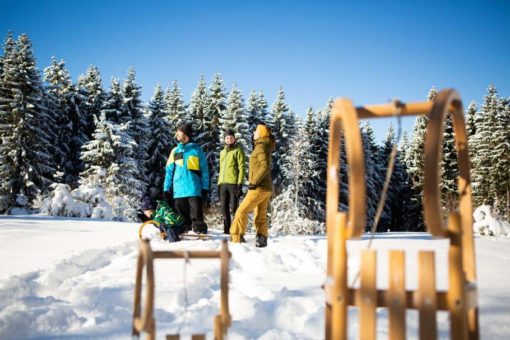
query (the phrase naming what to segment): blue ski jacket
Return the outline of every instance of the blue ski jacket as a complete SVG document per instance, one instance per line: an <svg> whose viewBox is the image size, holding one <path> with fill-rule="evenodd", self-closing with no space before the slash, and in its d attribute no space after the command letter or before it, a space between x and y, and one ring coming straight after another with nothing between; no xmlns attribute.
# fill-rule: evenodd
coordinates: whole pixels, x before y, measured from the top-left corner
<svg viewBox="0 0 510 340"><path fill-rule="evenodd" d="M168 191L173 190L173 198L193 197L196 196L200 197L202 190L209 190L209 170L205 155L200 146L193 142L189 142L185 144L179 143L171 152L166 165L166 172L164 184L164 191Z"/></svg>

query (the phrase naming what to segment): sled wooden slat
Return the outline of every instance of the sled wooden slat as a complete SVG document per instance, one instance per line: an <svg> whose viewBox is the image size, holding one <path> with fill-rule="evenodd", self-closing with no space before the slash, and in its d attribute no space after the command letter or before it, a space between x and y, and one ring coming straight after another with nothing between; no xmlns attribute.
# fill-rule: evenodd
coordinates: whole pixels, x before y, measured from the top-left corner
<svg viewBox="0 0 510 340"><path fill-rule="evenodd" d="M434 252L430 251L422 251L418 253L418 259L419 265L418 272L419 278L418 283L419 327L419 336L421 340L436 339L437 337L437 320L436 315L437 309L436 288L435 259Z"/></svg>
<svg viewBox="0 0 510 340"><path fill-rule="evenodd" d="M405 303L407 309L419 309L419 291L405 291ZM468 285L466 288L466 305L467 309L474 308L477 304L477 288ZM388 291L384 290L376 290L377 300L377 306L388 308L390 307L389 299L390 300ZM440 291L436 292L437 302L437 311L448 311L447 292ZM353 306L359 305L361 300L361 295L359 290L350 288L348 290L348 305Z"/></svg>
<svg viewBox="0 0 510 340"><path fill-rule="evenodd" d="M194 340L204 340L206 339L206 335L204 334L193 334L195 335L191 335L191 339ZM175 335L168 335L166 336L166 340L180 340L180 335L176 334L178 335L173 334Z"/></svg>
<svg viewBox="0 0 510 340"><path fill-rule="evenodd" d="M228 287L229 281L228 277L229 261L231 254L228 250L227 242L225 240L222 244L222 248L220 252L221 265L220 288L220 297L221 301L220 304L220 308L221 324L226 326L223 330L225 335L227 328L231 326L231 316L229 310L229 304Z"/></svg>
<svg viewBox="0 0 510 340"><path fill-rule="evenodd" d="M406 339L406 307L405 274L405 253L402 251L389 251L389 266L390 270L389 277L388 293L387 293L389 312L388 311L389 327L389 339Z"/></svg>
<svg viewBox="0 0 510 340"><path fill-rule="evenodd" d="M462 242L460 218L459 213L453 213L449 216L448 227L450 234L449 260L450 264L456 263L458 265L449 265L449 289L447 297L448 297L448 308L450 312L451 324L451 339L456 340L467 339L468 337L467 318L465 300L464 301L465 293L464 275L462 271Z"/></svg>
<svg viewBox="0 0 510 340"><path fill-rule="evenodd" d="M360 339L366 339L368 340L376 338L376 309L377 305L376 282L376 252L372 250L363 250L361 254L361 274L360 287L361 299L359 307L360 309L360 324L364 326L360 328Z"/></svg>
<svg viewBox="0 0 510 340"><path fill-rule="evenodd" d="M347 339L347 320L348 302L347 298L348 294L347 287L347 276L346 249L345 244L346 234L347 214L343 213L336 214L337 220L336 227L333 231L333 238L334 244L338 244L340 246L334 248L333 260L333 276L335 285L332 288L331 301L332 299L332 329L331 333L332 339L338 339L340 340Z"/></svg>
<svg viewBox="0 0 510 340"><path fill-rule="evenodd" d="M221 315L216 315L214 319L214 336L215 340L222 340L224 337L224 330L222 326L223 324L222 325Z"/></svg>
<svg viewBox="0 0 510 340"><path fill-rule="evenodd" d="M394 116L398 109L400 111L400 115L404 116L428 114L431 110L432 106L432 102L401 103L399 101L395 101L386 104L368 105L357 107L358 118L363 119L379 118L388 117Z"/></svg>
<svg viewBox="0 0 510 340"><path fill-rule="evenodd" d="M221 258L221 253L217 251L202 251L197 250L193 251L154 251L153 255L155 259L171 259L180 258L201 259L206 259Z"/></svg>
<svg viewBox="0 0 510 340"><path fill-rule="evenodd" d="M156 323L153 316L155 293L154 267L153 263L155 259L171 259L182 258L187 259L196 258L208 259L215 258L220 259L221 264L220 273L221 277L220 302L220 314L214 317L214 332L216 340L223 340L231 323L231 318L228 303L228 276L229 260L231 257L226 240L222 241L222 247L220 251L159 251L153 252L150 246L149 240L142 240L140 243L140 249L137 263L132 329L132 336L140 337L140 332L146 332L149 340L155 339L156 335ZM144 268L145 269L147 278L145 303L143 312L141 308L142 281ZM205 339L205 334L194 334L191 339ZM165 339L179 339L181 335L167 335Z"/></svg>

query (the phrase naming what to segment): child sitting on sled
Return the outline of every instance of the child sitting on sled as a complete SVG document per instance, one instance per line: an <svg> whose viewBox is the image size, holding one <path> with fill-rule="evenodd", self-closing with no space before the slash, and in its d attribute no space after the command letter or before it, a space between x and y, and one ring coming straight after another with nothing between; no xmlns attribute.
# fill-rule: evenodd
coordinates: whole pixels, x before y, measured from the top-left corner
<svg viewBox="0 0 510 340"><path fill-rule="evenodd" d="M141 201L141 212L144 214L139 214L140 219L144 222L149 220L153 220L159 222L159 231L166 234L166 239L170 242L175 242L180 241L179 235L185 232L184 220L170 206L166 201L157 201L157 206L151 196L145 193Z"/></svg>

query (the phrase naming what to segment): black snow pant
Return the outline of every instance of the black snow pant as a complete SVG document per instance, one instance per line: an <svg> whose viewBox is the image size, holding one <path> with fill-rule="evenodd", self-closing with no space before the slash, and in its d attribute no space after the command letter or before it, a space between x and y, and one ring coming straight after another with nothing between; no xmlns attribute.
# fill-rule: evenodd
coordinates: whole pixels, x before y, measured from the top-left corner
<svg viewBox="0 0 510 340"><path fill-rule="evenodd" d="M206 234L208 229L207 225L204 221L203 210L203 206L201 197L185 197L183 198L175 198L174 201L175 208L177 212L183 219L185 228L189 230L190 229L197 233Z"/></svg>
<svg viewBox="0 0 510 340"><path fill-rule="evenodd" d="M230 228L232 219L235 214L239 204L239 198L236 191L237 185L235 184L221 184L220 189L220 198L222 210L224 225L224 234L230 234Z"/></svg>

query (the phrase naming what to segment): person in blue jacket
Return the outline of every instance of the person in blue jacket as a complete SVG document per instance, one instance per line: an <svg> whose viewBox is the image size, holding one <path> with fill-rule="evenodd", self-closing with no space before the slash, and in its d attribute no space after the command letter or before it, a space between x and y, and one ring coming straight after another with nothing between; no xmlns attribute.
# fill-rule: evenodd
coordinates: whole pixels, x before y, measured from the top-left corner
<svg viewBox="0 0 510 340"><path fill-rule="evenodd" d="M164 194L167 201L174 203L174 206L179 215L183 217L185 226L188 229L192 228L194 232L203 234L207 233L207 226L204 221L203 206L203 201L207 201L208 197L209 183L209 170L205 155L201 147L192 141L192 126L189 124L185 124L178 127L176 134L176 138L179 143L171 152L167 162L165 179L164 184Z"/></svg>

